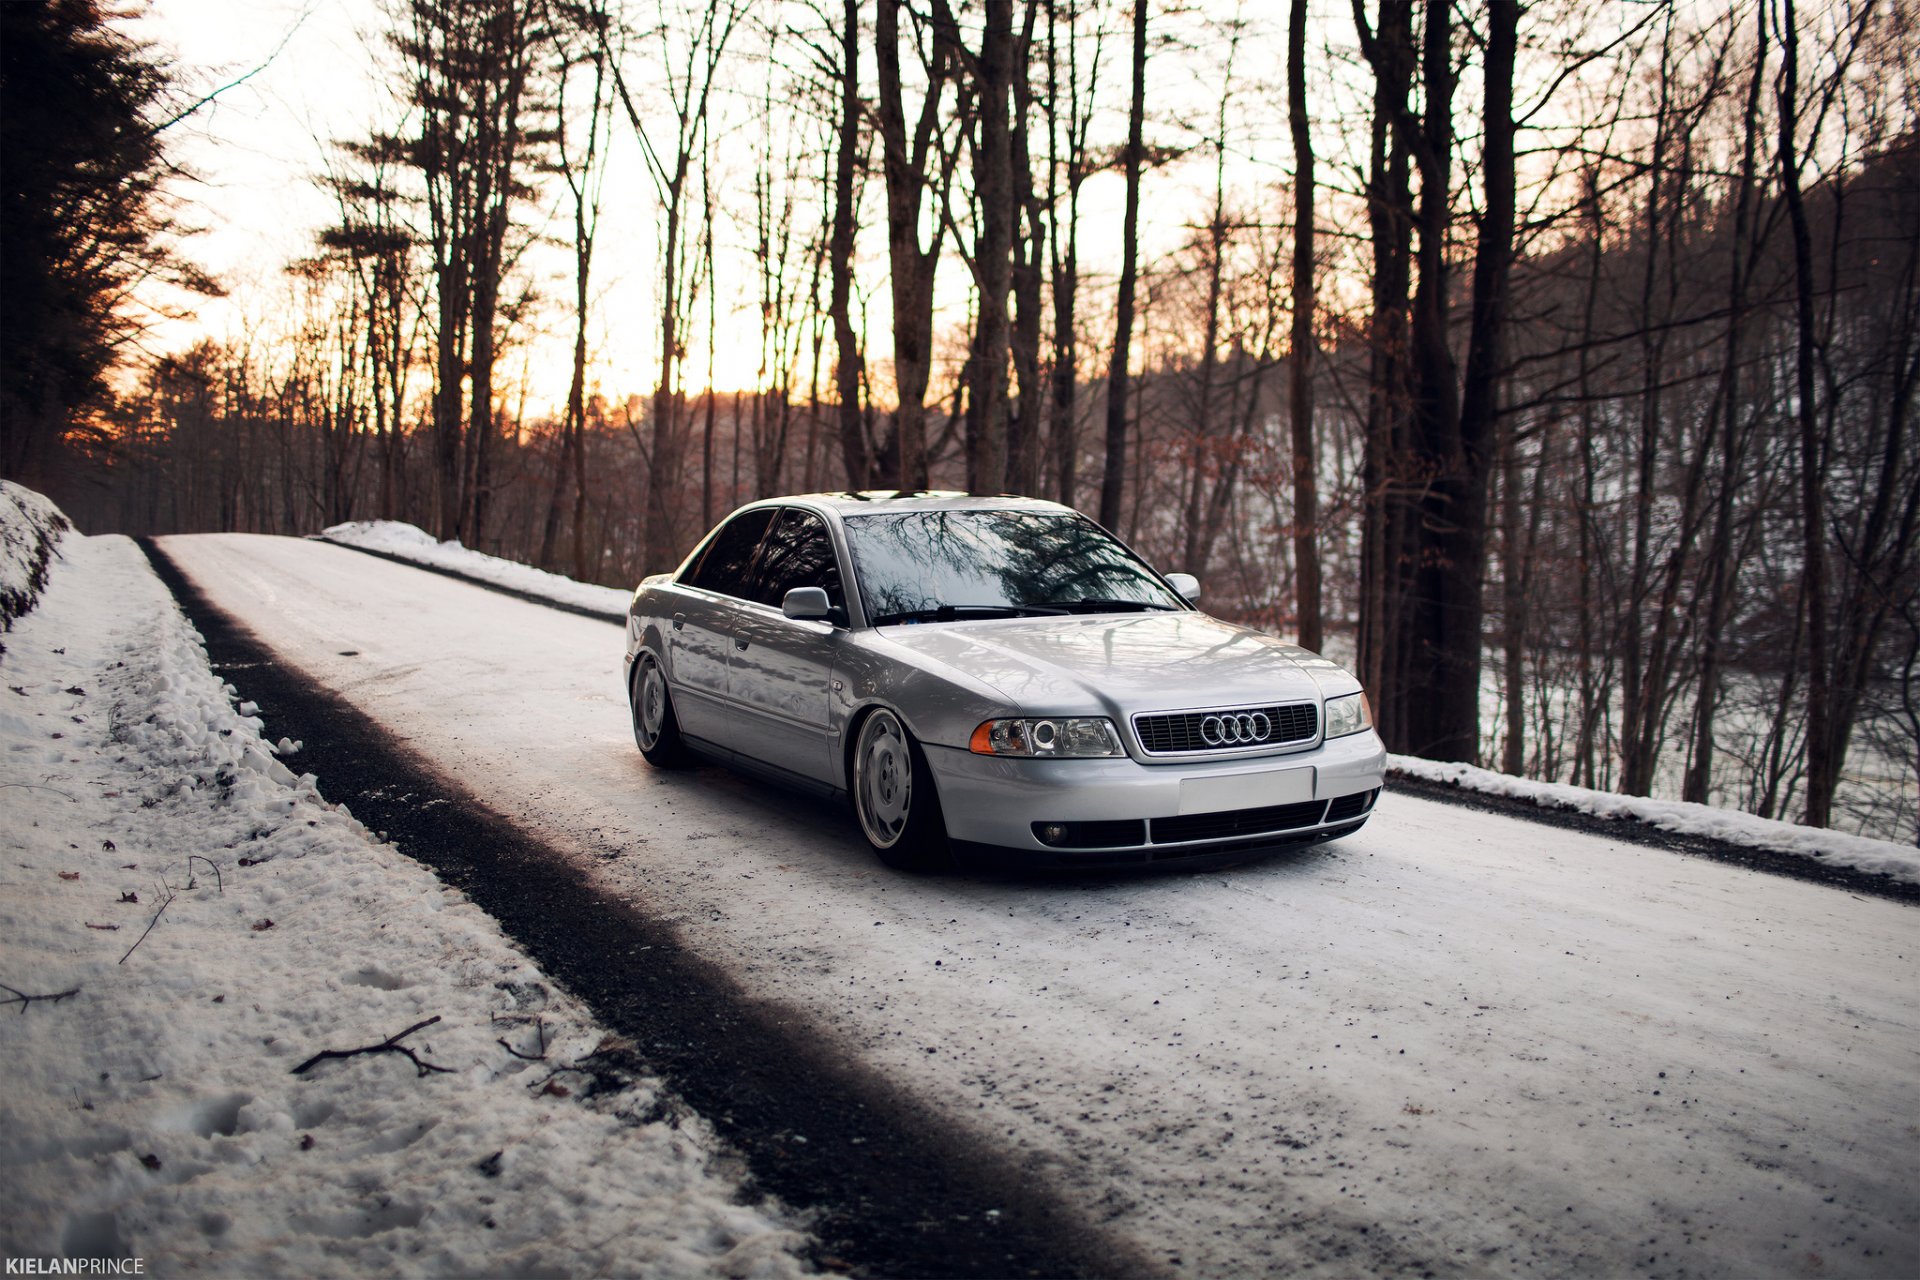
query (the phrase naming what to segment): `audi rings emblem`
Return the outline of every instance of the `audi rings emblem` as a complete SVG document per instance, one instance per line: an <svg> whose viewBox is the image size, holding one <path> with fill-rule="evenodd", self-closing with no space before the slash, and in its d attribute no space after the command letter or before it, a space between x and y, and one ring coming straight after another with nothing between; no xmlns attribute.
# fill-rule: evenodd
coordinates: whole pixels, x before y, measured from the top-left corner
<svg viewBox="0 0 1920 1280"><path fill-rule="evenodd" d="M1259 744L1269 740L1272 732L1271 721L1265 713L1256 711L1225 714L1211 714L1203 718L1200 725L1200 735L1207 745L1217 747Z"/></svg>

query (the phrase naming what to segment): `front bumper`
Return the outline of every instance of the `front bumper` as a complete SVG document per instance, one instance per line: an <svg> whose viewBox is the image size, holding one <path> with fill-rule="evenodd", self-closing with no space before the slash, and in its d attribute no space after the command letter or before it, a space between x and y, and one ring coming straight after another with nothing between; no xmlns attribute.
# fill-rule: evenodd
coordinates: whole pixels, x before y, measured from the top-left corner
<svg viewBox="0 0 1920 1280"><path fill-rule="evenodd" d="M1248 852L1342 835L1362 824L1384 779L1385 751L1377 735L1371 729L1326 742L1308 751L1275 756L1146 765L1131 758L1054 760L999 758L948 747L925 746L925 755L936 782L950 839L967 846L989 846L1031 866L1122 865ZM1036 826L1065 826L1067 838L1049 844L1036 833Z"/></svg>

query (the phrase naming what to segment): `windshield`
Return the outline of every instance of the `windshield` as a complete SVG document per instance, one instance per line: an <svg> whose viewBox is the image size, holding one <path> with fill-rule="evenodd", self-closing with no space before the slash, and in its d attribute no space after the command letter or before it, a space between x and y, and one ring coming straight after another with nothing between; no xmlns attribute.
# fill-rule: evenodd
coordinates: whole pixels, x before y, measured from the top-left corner
<svg viewBox="0 0 1920 1280"><path fill-rule="evenodd" d="M929 510L899 513L847 516L844 522L862 601L871 625L966 618L1094 612L1184 609L1185 605L1148 566L1091 521L1075 513L990 510Z"/></svg>

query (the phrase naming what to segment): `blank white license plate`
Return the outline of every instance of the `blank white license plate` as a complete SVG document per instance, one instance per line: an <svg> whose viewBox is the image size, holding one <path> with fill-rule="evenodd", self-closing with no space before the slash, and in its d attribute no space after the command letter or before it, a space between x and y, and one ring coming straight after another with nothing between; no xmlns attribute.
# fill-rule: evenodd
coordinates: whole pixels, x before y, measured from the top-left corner
<svg viewBox="0 0 1920 1280"><path fill-rule="evenodd" d="M1285 770L1183 779L1181 783L1179 814L1184 815L1209 813L1303 802L1314 798L1315 770L1312 766Z"/></svg>

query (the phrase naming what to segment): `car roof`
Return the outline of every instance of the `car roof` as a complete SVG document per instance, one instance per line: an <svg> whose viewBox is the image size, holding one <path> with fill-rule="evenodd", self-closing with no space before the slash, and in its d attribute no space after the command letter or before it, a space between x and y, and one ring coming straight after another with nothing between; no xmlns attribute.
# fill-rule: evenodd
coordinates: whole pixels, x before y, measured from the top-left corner
<svg viewBox="0 0 1920 1280"><path fill-rule="evenodd" d="M804 494L765 499L748 505L753 507L804 504L845 516L932 510L1019 510L1067 512L1073 509L1050 501L1013 495L980 495L948 490L863 490Z"/></svg>

